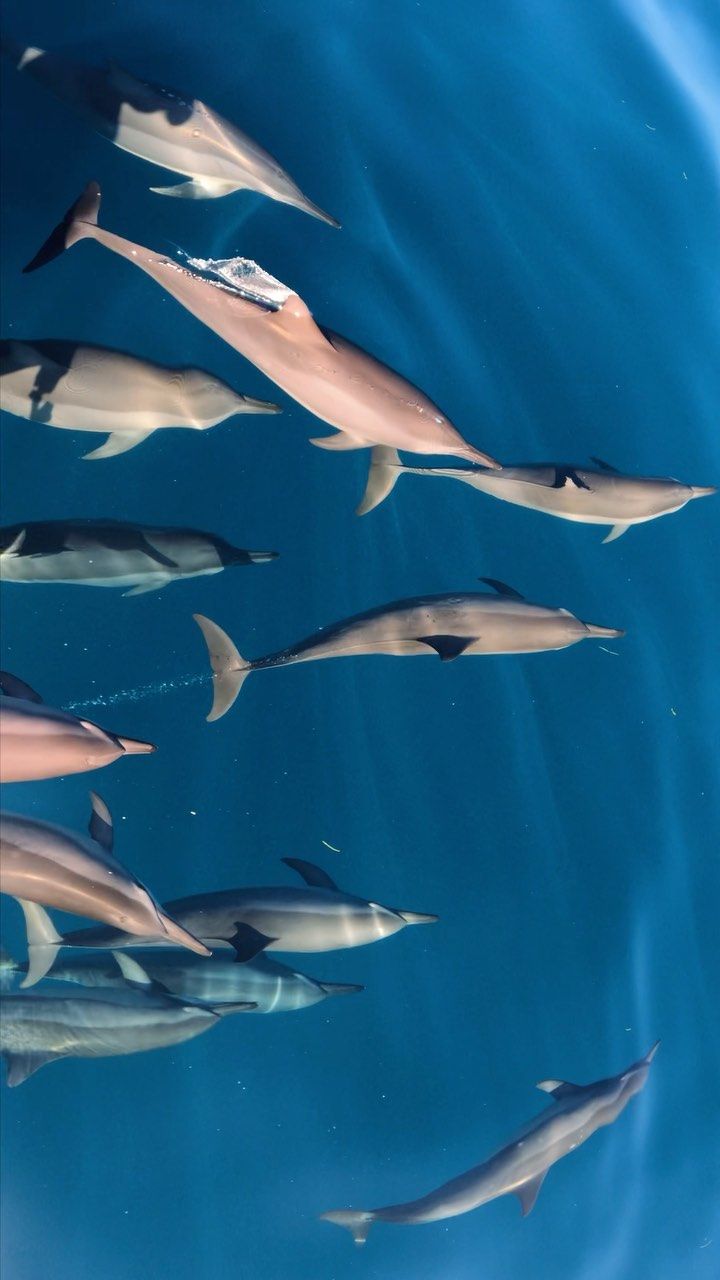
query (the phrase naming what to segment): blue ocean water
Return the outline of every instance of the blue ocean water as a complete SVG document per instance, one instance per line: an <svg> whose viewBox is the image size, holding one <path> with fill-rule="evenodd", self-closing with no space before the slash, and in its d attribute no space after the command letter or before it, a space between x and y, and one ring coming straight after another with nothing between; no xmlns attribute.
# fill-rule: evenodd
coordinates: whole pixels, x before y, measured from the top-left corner
<svg viewBox="0 0 720 1280"><path fill-rule="evenodd" d="M720 1272L717 771L720 507L705 501L602 547L600 530L547 519L447 482L406 477L379 511L356 519L368 457L312 450L306 438L325 430L145 277L95 245L81 245L33 277L19 272L89 177L102 182L104 224L153 248L253 258L300 293L317 317L422 385L473 443L506 461L606 459L625 471L718 483L720 78L716 5L653 0L608 3L335 0L94 4L46 2L5 7L4 26L16 40L120 65L203 98L270 149L312 198L343 221L339 232L251 193L205 202L168 201L147 192L169 176L114 149L32 82L3 67L2 336L65 337L119 347L160 362L204 366L244 393L283 402L282 417L237 418L203 435L174 431L109 462L80 462L90 438L2 417L3 523L91 516L206 528L246 547L278 547L276 563L193 580L135 599L92 588L2 586L3 662L56 705L77 707L117 732L156 741L158 753L93 774L5 787L4 807L83 829L92 784L115 814L118 855L164 899L236 884L291 883L285 855L321 862L343 888L392 905L439 914L439 923L361 950L302 957L301 969L328 980L365 983L365 993L278 1017L238 1016L179 1048L135 1057L53 1064L2 1097L3 1273L13 1280L237 1275L238 1280L713 1279ZM543 655L440 663L379 658L306 665L252 678L226 719L206 725L211 690L194 610L218 619L249 657L283 646L336 619L405 595L474 589L479 574L505 580L533 598L628 632L625 639ZM466 1216L416 1229L377 1225L363 1251L316 1216L328 1208L409 1200L479 1162L545 1104L533 1084L546 1076L588 1081L620 1070L663 1038L645 1090L616 1122L551 1171L529 1219L506 1197ZM25 943L16 905L2 899L4 945L19 956Z"/></svg>

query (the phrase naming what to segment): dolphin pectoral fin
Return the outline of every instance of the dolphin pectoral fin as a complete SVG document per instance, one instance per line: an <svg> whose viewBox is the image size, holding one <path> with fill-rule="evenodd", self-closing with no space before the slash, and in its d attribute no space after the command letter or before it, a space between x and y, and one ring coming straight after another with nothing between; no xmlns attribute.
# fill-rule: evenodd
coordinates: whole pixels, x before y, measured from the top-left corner
<svg viewBox="0 0 720 1280"><path fill-rule="evenodd" d="M307 861L293 858L283 858L282 862L298 873L309 886L324 888L337 891L338 887L329 875L321 868Z"/></svg>
<svg viewBox="0 0 720 1280"><path fill-rule="evenodd" d="M538 1082L537 1088L546 1093L550 1094L556 1099L560 1099L581 1091L583 1088L570 1082L551 1079Z"/></svg>
<svg viewBox="0 0 720 1280"><path fill-rule="evenodd" d="M251 960L277 939L268 936L246 923L238 921L235 925L235 931L232 937L227 940L236 952L235 958L237 962L243 963Z"/></svg>
<svg viewBox="0 0 720 1280"><path fill-rule="evenodd" d="M371 452L371 459L366 488L362 499L356 510L356 515L364 515L379 505L391 492L404 469L396 449L384 446L375 446Z"/></svg>
<svg viewBox="0 0 720 1280"><path fill-rule="evenodd" d="M419 636L418 642L426 645L435 651L443 662L451 661L461 656L479 637L464 637L451 635Z"/></svg>
<svg viewBox="0 0 720 1280"><path fill-rule="evenodd" d="M90 835L106 852L111 853L113 846L113 826L112 817L106 804L98 794L91 791L90 795L92 810L88 826Z"/></svg>
<svg viewBox="0 0 720 1280"><path fill-rule="evenodd" d="M332 436L310 438L309 442L317 447L329 450L355 450L369 447L368 442L362 441L348 435L341 431Z"/></svg>
<svg viewBox="0 0 720 1280"><path fill-rule="evenodd" d="M17 901L24 913L27 936L28 960L27 973L19 985L23 988L31 987L43 978L51 969L63 940L55 928L46 910L38 903L18 898Z"/></svg>
<svg viewBox="0 0 720 1280"><path fill-rule="evenodd" d="M596 456L592 456L590 460L603 471L614 474L620 474L619 470Z"/></svg>
<svg viewBox="0 0 720 1280"><path fill-rule="evenodd" d="M23 700L38 704L43 704L43 699L31 687L17 677L8 672L0 671L0 691L5 695L19 700Z"/></svg>
<svg viewBox="0 0 720 1280"><path fill-rule="evenodd" d="M118 455L130 450L148 438L152 430L129 432L112 432L101 446L83 455L83 460L94 460Z"/></svg>
<svg viewBox="0 0 720 1280"><path fill-rule="evenodd" d="M0 554L0 557L20 555L24 543L26 538L26 529L21 529L13 540Z"/></svg>
<svg viewBox="0 0 720 1280"><path fill-rule="evenodd" d="M544 1170L541 1174L518 1187L515 1192L517 1195L521 1205L523 1217L527 1216L531 1211L534 1206L548 1170Z"/></svg>
<svg viewBox="0 0 720 1280"><path fill-rule="evenodd" d="M627 524L615 524L611 529L607 536L603 540L603 544L611 542L622 536L630 526Z"/></svg>
<svg viewBox="0 0 720 1280"><path fill-rule="evenodd" d="M477 579L489 586L498 594L502 596L520 601L526 599L520 592L499 580L486 577L482 577Z"/></svg>
<svg viewBox="0 0 720 1280"><path fill-rule="evenodd" d="M191 199L205 199L221 197L239 189L236 183L199 179L195 178L176 185L165 187L149 187L150 192L167 196Z"/></svg>
<svg viewBox="0 0 720 1280"><path fill-rule="evenodd" d="M122 593L122 598L126 598L160 590L168 584L172 579L170 575L153 574L150 579L138 584L126 591Z"/></svg>
<svg viewBox="0 0 720 1280"><path fill-rule="evenodd" d="M16 1053L4 1051L2 1055L6 1061L7 1069L6 1083L10 1087L17 1087L43 1066L67 1055L60 1053Z"/></svg>

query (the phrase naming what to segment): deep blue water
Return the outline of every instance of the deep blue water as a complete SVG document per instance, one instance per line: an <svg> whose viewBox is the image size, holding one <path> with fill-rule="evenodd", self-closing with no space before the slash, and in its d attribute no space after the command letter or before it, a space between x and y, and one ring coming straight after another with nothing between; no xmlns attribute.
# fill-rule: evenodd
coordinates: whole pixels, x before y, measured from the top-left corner
<svg viewBox="0 0 720 1280"><path fill-rule="evenodd" d="M6 7L3 25L20 41L124 64L139 75L195 93L270 148L310 196L343 220L341 233L251 193L203 203L163 200L147 188L173 178L113 148L32 82L3 67L3 336L88 339L164 362L205 366L244 393L283 401L282 418L236 418L204 435L174 431L109 462L80 462L91 438L2 417L4 523L84 515L197 526L249 547L277 546L277 563L193 580L135 599L92 588L3 586L3 663L59 706L77 706L117 732L157 741L159 752L90 775L5 787L4 806L82 829L92 784L113 808L119 856L163 898L236 884L291 883L287 854L321 862L345 889L442 918L367 949L301 958L307 973L366 984L365 993L280 1017L239 1016L177 1049L122 1059L59 1062L3 1096L3 1256L8 1280L234 1276L241 1280L526 1280L710 1280L720 1273L718 858L718 500L699 503L602 547L600 530L544 518L444 481L405 478L378 512L356 519L368 457L315 451L305 441L325 429L143 276L95 245L82 245L30 278L19 272L89 177L102 182L104 225L154 248L251 257L299 292L317 316L423 386L472 442L507 461L607 459L625 471L718 483L719 335L720 19L713 3L636 0L608 3L334 0L93 4L44 2ZM250 657L287 644L322 624L401 596L474 588L479 574L504 579L532 598L627 631L626 639L539 656L417 663L385 658L311 664L252 678L225 720L205 724L211 694L194 610L218 619ZM422 1228L375 1227L364 1250L315 1216L327 1208L411 1199L479 1162L544 1105L533 1084L547 1075L587 1082L620 1070L663 1037L646 1089L617 1121L552 1170L528 1220L509 1197L465 1216ZM4 945L22 955L20 912L3 898Z"/></svg>

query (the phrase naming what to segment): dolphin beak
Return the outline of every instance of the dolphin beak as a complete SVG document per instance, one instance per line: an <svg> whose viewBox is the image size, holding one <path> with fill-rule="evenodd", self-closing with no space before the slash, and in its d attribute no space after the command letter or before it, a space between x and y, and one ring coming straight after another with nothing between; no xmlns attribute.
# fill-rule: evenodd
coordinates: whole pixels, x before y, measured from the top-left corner
<svg viewBox="0 0 720 1280"><path fill-rule="evenodd" d="M437 922L439 918L437 915L431 914L420 913L409 911L399 910L395 913L402 918L406 924L424 924Z"/></svg>
<svg viewBox="0 0 720 1280"><path fill-rule="evenodd" d="M147 754L155 752L157 749L155 745L147 742L124 737L118 737L117 740L126 754Z"/></svg>
<svg viewBox="0 0 720 1280"><path fill-rule="evenodd" d="M714 495L717 491L716 486L702 487L691 486L691 497L696 498Z"/></svg>
<svg viewBox="0 0 720 1280"><path fill-rule="evenodd" d="M590 636L600 638L619 638L625 635L624 629L616 629L604 627L596 624L588 623L584 624Z"/></svg>
<svg viewBox="0 0 720 1280"><path fill-rule="evenodd" d="M661 1043L659 1038L644 1057L643 1062L648 1065L651 1063L654 1058Z"/></svg>

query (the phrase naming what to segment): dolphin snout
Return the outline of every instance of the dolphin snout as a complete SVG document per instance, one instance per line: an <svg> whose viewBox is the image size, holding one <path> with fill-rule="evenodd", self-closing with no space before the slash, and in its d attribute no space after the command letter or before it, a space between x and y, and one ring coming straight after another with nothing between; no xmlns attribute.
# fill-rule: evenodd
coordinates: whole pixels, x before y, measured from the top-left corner
<svg viewBox="0 0 720 1280"><path fill-rule="evenodd" d="M584 625L590 636L600 638L621 638L626 634L624 629L617 629L604 627L599 625L585 622Z"/></svg>
<svg viewBox="0 0 720 1280"><path fill-rule="evenodd" d="M397 910L396 914L402 918L406 924L418 924L433 923L438 921L439 917L434 914L419 913L411 911Z"/></svg>
<svg viewBox="0 0 720 1280"><path fill-rule="evenodd" d="M153 753L158 749L155 745L150 743L125 737L118 737L117 740L126 754L146 754Z"/></svg>
<svg viewBox="0 0 720 1280"><path fill-rule="evenodd" d="M691 486L691 497L696 498L714 495L717 491L716 486L701 487Z"/></svg>

